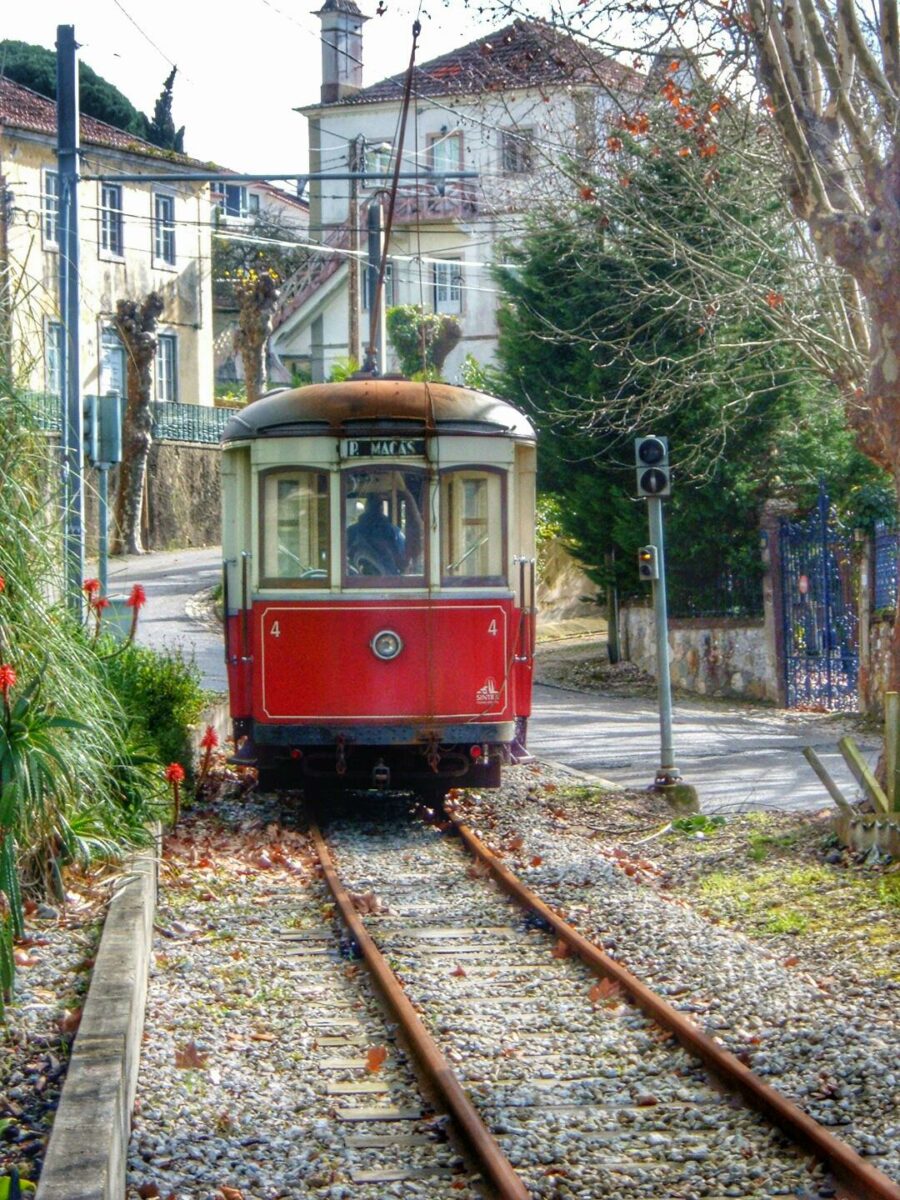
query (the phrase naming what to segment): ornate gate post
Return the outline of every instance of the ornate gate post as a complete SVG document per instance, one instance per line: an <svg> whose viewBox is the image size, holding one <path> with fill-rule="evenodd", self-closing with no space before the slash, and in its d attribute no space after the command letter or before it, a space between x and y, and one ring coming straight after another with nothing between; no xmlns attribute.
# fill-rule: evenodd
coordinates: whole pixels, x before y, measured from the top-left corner
<svg viewBox="0 0 900 1200"><path fill-rule="evenodd" d="M762 582L766 655L766 697L784 708L787 703L784 637L784 615L780 529L782 520L794 514L795 506L792 502L780 499L768 499L762 506L760 522L760 540L764 571Z"/></svg>

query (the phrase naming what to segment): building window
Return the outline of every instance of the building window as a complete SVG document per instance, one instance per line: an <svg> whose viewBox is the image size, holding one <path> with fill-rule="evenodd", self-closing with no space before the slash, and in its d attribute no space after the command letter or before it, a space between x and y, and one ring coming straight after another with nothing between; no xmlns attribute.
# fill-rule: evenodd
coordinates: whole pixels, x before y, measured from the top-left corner
<svg viewBox="0 0 900 1200"><path fill-rule="evenodd" d="M101 339L100 384L100 394L124 396L126 392L126 369L125 348L115 328L107 327L102 330Z"/></svg>
<svg viewBox="0 0 900 1200"><path fill-rule="evenodd" d="M177 336L170 334L161 334L158 338L158 346L156 360L156 399L160 402L174 402L178 400L177 373Z"/></svg>
<svg viewBox="0 0 900 1200"><path fill-rule="evenodd" d="M214 205L214 210L218 215L231 218L246 219L249 212L248 190L244 186L219 181L211 184L211 192Z"/></svg>
<svg viewBox="0 0 900 1200"><path fill-rule="evenodd" d="M534 162L534 129L518 129L516 130L504 130L501 134L501 147L502 169L505 174L524 174L532 171Z"/></svg>
<svg viewBox="0 0 900 1200"><path fill-rule="evenodd" d="M58 322L48 322L46 328L45 353L45 366L46 390L48 394L58 396L62 394L63 341L63 326Z"/></svg>
<svg viewBox="0 0 900 1200"><path fill-rule="evenodd" d="M429 149L429 168L436 174L459 172L462 165L462 136L460 132L454 133L443 133L431 139Z"/></svg>
<svg viewBox="0 0 900 1200"><path fill-rule="evenodd" d="M393 149L391 143L383 141L366 143L365 152L365 173L368 178L364 181L366 186L383 186L385 177L390 172Z"/></svg>
<svg viewBox="0 0 900 1200"><path fill-rule="evenodd" d="M389 262L386 265L383 288L383 296L382 305L384 312L395 304L394 291L393 264ZM367 266L366 270L363 291L363 308L371 311L374 288L377 282L378 272L377 266L371 272Z"/></svg>
<svg viewBox="0 0 900 1200"><path fill-rule="evenodd" d="M153 242L154 256L157 261L170 265L175 265L175 203L174 196L156 193L153 198L154 209L153 230Z"/></svg>
<svg viewBox="0 0 900 1200"><path fill-rule="evenodd" d="M434 311L441 313L460 313L462 309L462 264L460 259L449 259L434 264Z"/></svg>
<svg viewBox="0 0 900 1200"><path fill-rule="evenodd" d="M248 195L248 211L251 216L258 216L260 209L260 195L251 191Z"/></svg>
<svg viewBox="0 0 900 1200"><path fill-rule="evenodd" d="M100 246L102 250L119 257L123 255L124 244L123 239L122 189L120 185L103 183L101 189L101 207Z"/></svg>
<svg viewBox="0 0 900 1200"><path fill-rule="evenodd" d="M44 187L42 199L42 224L44 244L51 246L58 245L59 235L59 210L60 206L59 189L59 177L56 171L46 170L44 174Z"/></svg>

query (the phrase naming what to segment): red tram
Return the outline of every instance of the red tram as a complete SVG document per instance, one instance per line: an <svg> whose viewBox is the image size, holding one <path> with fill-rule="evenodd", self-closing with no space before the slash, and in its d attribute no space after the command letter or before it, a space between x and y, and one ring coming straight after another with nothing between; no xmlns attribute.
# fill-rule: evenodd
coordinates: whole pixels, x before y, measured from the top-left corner
<svg viewBox="0 0 900 1200"><path fill-rule="evenodd" d="M434 796L453 786L499 786L501 764L523 757L526 721L530 711L534 640L535 433L527 419L509 404L485 394L443 384L368 377L271 393L233 416L223 434L223 532L227 658L231 712L241 757L257 763L261 788L409 788Z"/></svg>

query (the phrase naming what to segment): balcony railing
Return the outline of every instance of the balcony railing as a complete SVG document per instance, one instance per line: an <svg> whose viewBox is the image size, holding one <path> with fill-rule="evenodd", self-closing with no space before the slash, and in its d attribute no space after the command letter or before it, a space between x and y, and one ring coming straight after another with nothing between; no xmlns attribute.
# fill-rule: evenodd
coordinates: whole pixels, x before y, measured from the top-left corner
<svg viewBox="0 0 900 1200"><path fill-rule="evenodd" d="M434 182L423 182L409 188L401 188L398 192L394 217L395 223L408 224L420 221L465 220L474 218L478 213L477 195L475 189L464 181L449 181L441 188Z"/></svg>
<svg viewBox="0 0 900 1200"><path fill-rule="evenodd" d="M153 414L153 435L156 440L215 444L219 442L225 426L232 414L234 409L170 402L154 402L152 406ZM41 393L31 392L24 395L39 428L48 433L61 433L60 397Z"/></svg>

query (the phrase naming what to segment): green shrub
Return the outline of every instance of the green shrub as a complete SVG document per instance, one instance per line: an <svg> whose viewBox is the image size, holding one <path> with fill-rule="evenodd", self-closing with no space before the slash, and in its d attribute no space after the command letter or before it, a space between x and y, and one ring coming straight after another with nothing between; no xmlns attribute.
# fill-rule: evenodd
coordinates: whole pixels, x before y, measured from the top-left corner
<svg viewBox="0 0 900 1200"><path fill-rule="evenodd" d="M197 666L179 653L160 653L147 647L130 644L110 654L100 662L107 684L116 695L154 758L162 765L177 761L188 768L190 761L189 727L200 719L205 699ZM103 648L108 649L109 643L103 643Z"/></svg>

